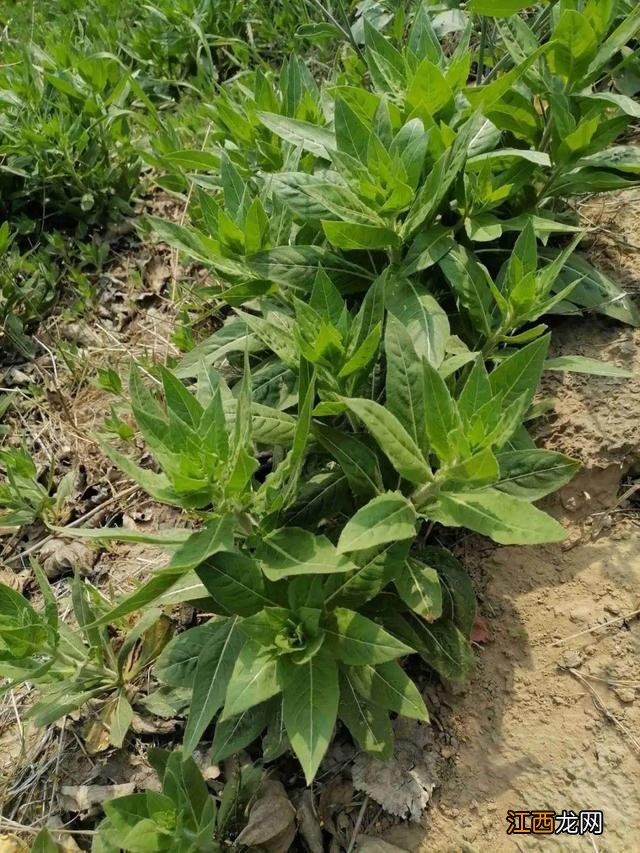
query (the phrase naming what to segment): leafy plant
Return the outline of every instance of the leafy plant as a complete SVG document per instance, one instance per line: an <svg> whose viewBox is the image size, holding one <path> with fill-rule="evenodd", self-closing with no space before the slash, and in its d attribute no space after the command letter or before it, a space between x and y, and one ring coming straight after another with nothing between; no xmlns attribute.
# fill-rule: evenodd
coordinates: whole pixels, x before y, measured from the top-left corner
<svg viewBox="0 0 640 853"><path fill-rule="evenodd" d="M34 224L53 221L59 224L96 223L130 210L129 203L139 181L140 160L131 140L131 110L140 91L134 79L114 57L85 55L76 51L67 40L41 48L31 45L9 51L0 78L0 87L4 93L4 107L0 123L0 188L11 216L29 216Z"/></svg>
<svg viewBox="0 0 640 853"><path fill-rule="evenodd" d="M76 478L74 472L70 472L62 477L53 494L51 484L43 485L37 477L37 468L30 455L23 449L2 449L0 453L0 465L5 469L6 477L4 481L0 481L0 524L5 527L19 527L30 524L37 520L55 524L63 520L65 504L72 495Z"/></svg>
<svg viewBox="0 0 640 853"><path fill-rule="evenodd" d="M256 791L261 779L261 771L256 767L240 767L215 798L210 792L200 770L192 758L186 757L178 750L171 752L154 748L149 751L149 758L161 782L161 791L150 790L105 801L104 806L106 817L99 826L91 848L94 853L115 853L120 850L129 853L143 853L151 848L160 851L180 850L189 853L203 852L216 853L222 850L226 834L233 828L237 814Z"/></svg>
<svg viewBox="0 0 640 853"><path fill-rule="evenodd" d="M548 360L547 314L596 310L627 323L639 322L635 308L614 283L575 253L582 232L564 204L567 197L637 184L634 145L612 146L636 115L635 102L612 89L616 62L640 27L638 11L592 1L545 9L531 21L516 15L479 30L465 10L440 22L428 4L418 6L407 33L399 14L386 35L366 15L360 20L362 40L338 17L333 23L350 45L334 79L319 86L301 59L287 59L279 79L261 70L223 85L204 109L209 121L200 146L183 147L175 127L158 136L146 161L161 172L161 185L190 199L190 224L146 219L162 239L214 273L217 283L204 292L229 306L222 328L188 351L176 368L151 371L157 394L134 366L129 381L130 410L152 463L139 464L131 455L136 442L112 420L108 430L127 440L127 451L103 440L104 453L154 499L183 509L197 527L147 533L111 528L61 532L97 540L120 539L152 543L169 552L169 562L129 595L93 611L84 630L99 633L137 611L187 600L212 617L169 641L152 670L160 686L145 701L149 708L175 707L187 714L180 768L210 730L212 761L219 762L262 737L262 759L271 762L291 747L311 784L339 722L361 748L385 759L393 749L392 713L426 721L429 710L401 662L413 653L445 679L465 679L473 665L470 638L475 615L474 592L463 567L447 549L431 544L431 531L464 527L507 545L561 541L562 526L534 503L568 482L578 467L571 458L535 447L526 425L537 412L532 403L544 369L593 368L593 363ZM131 817L107 813L126 845L147 827L161 848L183 830L181 805L138 799ZM216 821L203 799L187 827L193 844L210 843ZM494 17L525 7L505 1L489 10ZM443 48L436 28L454 35ZM473 1L470 12L482 14L488 5Z"/></svg>
<svg viewBox="0 0 640 853"><path fill-rule="evenodd" d="M69 713L84 707L92 700L100 700L99 718L88 727L87 740L98 748L107 733L107 742L121 747L133 717L132 703L136 698L139 679L170 638L170 623L159 609L150 609L119 639L111 638L107 629L94 626L98 616L105 611L106 600L94 586L76 576L71 584L71 597L77 629L73 630L60 619L56 598L42 570L35 562L33 566L44 603L44 610L38 613L25 597L0 583L0 673L6 681L4 691L27 681L38 688L39 698L29 711L29 716L37 725L46 726Z"/></svg>

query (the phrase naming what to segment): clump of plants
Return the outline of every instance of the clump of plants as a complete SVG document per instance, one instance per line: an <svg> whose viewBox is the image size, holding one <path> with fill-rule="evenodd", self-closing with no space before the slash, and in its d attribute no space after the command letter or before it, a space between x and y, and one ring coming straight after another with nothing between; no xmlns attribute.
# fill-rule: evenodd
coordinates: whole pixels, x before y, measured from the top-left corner
<svg viewBox="0 0 640 853"><path fill-rule="evenodd" d="M195 528L151 534L110 528L74 532L86 538L144 540L168 550L169 562L127 596L94 613L84 630L100 631L148 608L187 600L204 616L166 645L151 669L158 686L151 707L179 702L186 719L180 767L205 739L216 763L260 740L261 761L269 763L292 749L310 785L340 724L360 747L384 760L393 752L393 714L428 721L428 708L403 662L413 654L444 679L463 680L474 666L469 636L476 616L473 589L462 564L441 543L465 528L507 545L561 541L565 530L535 503L570 481L578 465L565 455L535 447L527 425L539 412L534 399L544 369L606 370L577 356L549 360L550 315L594 310L626 323L638 323L637 310L615 284L576 251L582 235L567 198L637 184L637 146L617 142L637 114L637 104L614 87L640 23L640 11L591 1L543 9L533 20L513 15L476 29L477 19L461 12L455 37L441 45L429 5L418 5L408 31L386 35L365 16L361 36L334 78L320 86L299 59L287 62L280 81L261 72L223 88L210 107L211 131L203 150L171 150L165 137L156 153L166 186L189 193L190 225L148 218L159 237L216 274L215 299L227 306L224 325L188 353L174 370L158 368L152 385L134 365L128 386L131 411L145 455L134 459L132 443L103 442L104 452L154 500L183 509ZM136 827L154 819L148 803L134 812ZM488 10L479 0L468 7L476 14ZM516 12L524 5L506 2L500 8Z"/></svg>

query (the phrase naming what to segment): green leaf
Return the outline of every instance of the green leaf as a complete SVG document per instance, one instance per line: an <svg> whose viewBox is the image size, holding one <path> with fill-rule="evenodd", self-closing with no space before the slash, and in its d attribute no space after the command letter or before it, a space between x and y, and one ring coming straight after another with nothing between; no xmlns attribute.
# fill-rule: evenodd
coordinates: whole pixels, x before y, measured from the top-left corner
<svg viewBox="0 0 640 853"><path fill-rule="evenodd" d="M323 219L321 223L326 237L333 246L346 250L365 249L385 249L391 247L396 247L400 245L400 238L392 229L382 226L368 225L345 221L336 221Z"/></svg>
<svg viewBox="0 0 640 853"><path fill-rule="evenodd" d="M528 404L532 400L542 373L550 339L549 335L545 335L524 347L502 361L491 373L489 377L493 395L502 394L504 407L525 395Z"/></svg>
<svg viewBox="0 0 640 853"><path fill-rule="evenodd" d="M598 47L593 30L586 16L572 9L564 9L554 30L549 54L547 60L552 72L562 77L571 84L579 83L597 53Z"/></svg>
<svg viewBox="0 0 640 853"><path fill-rule="evenodd" d="M472 583L467 572L463 566L447 549L429 546L420 550L420 557L423 562L437 571L440 578L443 604L443 614L457 625L465 636L469 639L476 614L476 599Z"/></svg>
<svg viewBox="0 0 640 853"><path fill-rule="evenodd" d="M43 827L36 836L31 847L31 853L58 853L59 849L57 844L46 827Z"/></svg>
<svg viewBox="0 0 640 853"><path fill-rule="evenodd" d="M245 643L237 657L228 685L226 693L226 699L221 717L223 721L238 715L252 707L265 701L280 692L280 685L278 681L276 659L270 650L264 649L256 642L250 640Z"/></svg>
<svg viewBox="0 0 640 853"><path fill-rule="evenodd" d="M378 756L383 760L391 758L393 751L393 731L389 718L388 711L381 707L363 699L362 694L355 688L353 674L354 670L346 670L342 669L340 673L340 702L338 710L338 717L345 723L358 747L365 751Z"/></svg>
<svg viewBox="0 0 640 853"><path fill-rule="evenodd" d="M172 686L191 688L195 674L200 654L206 646L209 639L215 637L219 630L219 622L216 618L204 624L191 628L176 636L167 644L158 658L154 667L154 673L160 681Z"/></svg>
<svg viewBox="0 0 640 853"><path fill-rule="evenodd" d="M397 661L393 660L376 666L367 665L349 668L348 673L354 688L371 703L413 719L428 721L429 715L421 695L413 682L406 674Z"/></svg>
<svg viewBox="0 0 640 853"><path fill-rule="evenodd" d="M549 359L544 364L544 370L573 372L582 373L593 375L625 379L634 378L634 372L620 367L614 364L596 359L577 355L568 355Z"/></svg>
<svg viewBox="0 0 640 853"><path fill-rule="evenodd" d="M455 243L451 236L451 229L437 223L419 232L409 246L400 271L405 277L433 266L453 248L455 247Z"/></svg>
<svg viewBox="0 0 640 853"><path fill-rule="evenodd" d="M416 517L414 508L410 501L399 492L388 492L374 498L356 512L343 529L336 548L339 554L363 550L392 541L414 538Z"/></svg>
<svg viewBox="0 0 640 853"><path fill-rule="evenodd" d="M355 496L365 499L370 498L382 491L382 478L377 457L371 449L354 435L334 429L315 422L312 427L313 433L327 452L338 462L349 481L349 485Z"/></svg>
<svg viewBox="0 0 640 853"><path fill-rule="evenodd" d="M325 219L337 218L355 223L368 224L380 223L379 217L365 206L348 186L332 177L308 174L304 172L283 172L270 175L268 186L275 193L297 214L305 219L314 222Z"/></svg>
<svg viewBox="0 0 640 853"><path fill-rule="evenodd" d="M109 739L111 744L117 748L121 748L125 737L133 720L133 710L124 692L122 690L117 693L114 711L111 717Z"/></svg>
<svg viewBox="0 0 640 853"><path fill-rule="evenodd" d="M429 566L413 558L408 558L405 563L403 570L395 579L395 586L404 603L414 611L428 621L434 621L442 614L442 592L437 571Z"/></svg>
<svg viewBox="0 0 640 853"><path fill-rule="evenodd" d="M338 96L335 100L334 118L336 142L338 151L345 154L364 165L366 165L371 130L365 126L358 114L354 112L343 97Z"/></svg>
<svg viewBox="0 0 640 853"><path fill-rule="evenodd" d="M362 666L366 664L376 665L411 653L412 649L394 637L378 624L354 611L338 606L334 611L328 614L326 626L326 644L341 662L354 666Z"/></svg>
<svg viewBox="0 0 640 853"><path fill-rule="evenodd" d="M443 618L432 624L425 623L416 614L408 613L407 621L415 637L416 649L420 656L443 677L456 681L465 680L474 667L474 659L469 640L450 620Z"/></svg>
<svg viewBox="0 0 640 853"><path fill-rule="evenodd" d="M193 568L215 554L224 551L232 551L234 547L234 519L232 515L226 515L208 521L202 529L191 534L187 540L176 550L167 567L166 571L181 571Z"/></svg>
<svg viewBox="0 0 640 853"><path fill-rule="evenodd" d="M406 479L418 485L428 482L432 477L431 471L419 447L393 414L375 401L355 398L340 398L347 406L365 425L399 474Z"/></svg>
<svg viewBox="0 0 640 853"><path fill-rule="evenodd" d="M459 130L453 144L436 162L431 172L419 190L403 224L402 237L405 241L415 233L424 224L429 225L433 222L444 200L464 165L472 140L485 120L478 113L474 113Z"/></svg>
<svg viewBox="0 0 640 853"><path fill-rule="evenodd" d="M405 541L387 543L381 548L374 548L355 553L353 558L357 568L347 576L333 576L327 579L325 587L326 604L340 605L355 608L374 598L396 577L400 574L409 551L410 543Z"/></svg>
<svg viewBox="0 0 640 853"><path fill-rule="evenodd" d="M372 276L369 272L322 247L313 245L297 245L295 246L282 246L248 256L246 262L256 275L262 278L307 294L312 290L318 271L321 267L330 276L335 285L340 287L343 292L355 292L366 289L370 284Z"/></svg>
<svg viewBox="0 0 640 853"><path fill-rule="evenodd" d="M441 493L436 504L425 511L430 519L452 526L463 526L487 536L501 544L537 544L561 541L566 538L566 531L555 519L525 501L494 489L486 489L481 491L471 492Z"/></svg>
<svg viewBox="0 0 640 853"><path fill-rule="evenodd" d="M457 408L444 381L436 369L427 362L423 362L424 400L426 415L426 421L425 425L427 437L433 450L440 459L445 462L451 462L457 457L458 443L455 437L461 437L462 425Z"/></svg>
<svg viewBox="0 0 640 853"><path fill-rule="evenodd" d="M268 112L259 111L257 115L260 121L280 138L298 147L299 146L321 158L329 159L329 151L335 149L336 145L334 134L331 130L303 121Z"/></svg>
<svg viewBox="0 0 640 853"><path fill-rule="evenodd" d="M391 314L387 318L385 337L385 350L387 366L386 377L386 407L403 425L416 444L424 449L425 443L425 413L424 384L422 364L418 358L410 336L402 323Z"/></svg>
<svg viewBox="0 0 640 853"><path fill-rule="evenodd" d="M271 702L266 702L250 708L238 715L227 720L218 720L215 730L211 750L210 761L217 763L245 748L255 740L264 729L272 716L273 706Z"/></svg>
<svg viewBox="0 0 640 853"><path fill-rule="evenodd" d="M535 501L560 488L572 479L581 466L578 462L560 453L542 449L506 451L499 453L497 457L500 469L500 479L496 482L495 487L516 497L531 501Z"/></svg>
<svg viewBox="0 0 640 853"><path fill-rule="evenodd" d="M571 291L569 299L573 304L590 309L633 326L640 326L640 312L631 299L614 280L593 266L581 255L574 253L565 263L553 287L556 292L571 284L575 285ZM540 253L545 257L554 259L560 250L554 249L547 249Z"/></svg>
<svg viewBox="0 0 640 853"><path fill-rule="evenodd" d="M307 783L311 784L330 743L337 715L339 695L337 664L325 649L321 648L314 656L302 664L297 665L281 659L280 675L283 697L282 713L285 727L292 748L301 763Z"/></svg>
<svg viewBox="0 0 640 853"><path fill-rule="evenodd" d="M182 747L184 757L190 756L198 744L202 735L216 713L223 705L236 660L239 656L246 639L240 628L240 619L236 617L231 619L219 619L215 620L213 629L208 633L206 641L199 654L193 682L193 695Z"/></svg>
<svg viewBox="0 0 640 853"><path fill-rule="evenodd" d="M215 602L223 608L223 612L246 616L252 615L263 608L275 604L266 595L264 582L261 572L254 560L240 553L216 554L196 568L198 576Z"/></svg>
<svg viewBox="0 0 640 853"><path fill-rule="evenodd" d="M255 552L255 556L266 576L273 581L297 575L313 575L345 572L355 569L354 564L339 552L326 536L322 535L317 536L306 530L295 527L286 527L272 532L262 539Z"/></svg>
<svg viewBox="0 0 640 853"><path fill-rule="evenodd" d="M467 312L475 328L481 334L489 338L493 325L492 314L494 303L489 284L489 275L485 267L478 263L474 255L463 246L458 245L439 261L440 267L459 303Z"/></svg>

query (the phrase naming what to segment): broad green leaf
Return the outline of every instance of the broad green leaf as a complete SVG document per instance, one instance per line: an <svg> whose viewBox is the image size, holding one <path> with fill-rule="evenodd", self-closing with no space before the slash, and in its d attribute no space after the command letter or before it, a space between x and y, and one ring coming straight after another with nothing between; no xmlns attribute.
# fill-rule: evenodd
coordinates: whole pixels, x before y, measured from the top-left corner
<svg viewBox="0 0 640 853"><path fill-rule="evenodd" d="M328 152L336 147L335 137L331 130L308 122L268 112L258 112L257 116L264 125L282 139L304 149L324 159L329 159Z"/></svg>
<svg viewBox="0 0 640 853"><path fill-rule="evenodd" d="M386 287L385 298L387 310L406 328L417 354L425 358L435 367L439 367L444 358L446 342L450 334L450 329L447 315L430 293L424 292L411 280L405 277L390 279Z"/></svg>
<svg viewBox="0 0 640 853"><path fill-rule="evenodd" d="M336 286L340 287L342 292L355 292L367 289L373 277L369 272L322 247L313 245L298 245L294 246L282 246L247 257L246 262L256 275L261 278L287 286L306 295L312 290L319 268L324 269Z"/></svg>
<svg viewBox="0 0 640 853"><path fill-rule="evenodd" d="M393 730L390 723L388 711L382 707L365 700L362 695L355 687L352 669L347 670L342 669L340 673L340 703L338 709L338 716L346 725L359 748L384 760L390 759L393 752Z"/></svg>
<svg viewBox="0 0 640 853"><path fill-rule="evenodd" d="M369 225L345 221L337 221L322 219L321 223L326 237L333 246L346 250L367 249L385 249L391 247L397 247L400 243L400 237L391 229L383 226Z"/></svg>
<svg viewBox="0 0 640 853"><path fill-rule="evenodd" d="M374 665L398 658L411 653L412 649L396 638L375 622L355 612L342 607L338 607L327 615L326 630L326 644L341 662L353 666Z"/></svg>
<svg viewBox="0 0 640 853"><path fill-rule="evenodd" d="M429 720L428 711L420 694L414 683L406 674L397 661L393 660L376 666L367 665L349 668L347 672L352 684L358 692L373 704L410 718L425 721Z"/></svg>
<svg viewBox="0 0 640 853"><path fill-rule="evenodd" d="M536 544L561 541L566 538L566 531L555 519L525 501L494 489L473 492L441 493L436 504L425 511L426 515L431 519L450 526L463 526L487 536L501 544Z"/></svg>
<svg viewBox="0 0 640 853"><path fill-rule="evenodd" d="M529 403L532 399L537 388L543 368L550 338L546 335L534 341L500 362L496 368L490 373L489 378L493 394L503 394L503 405L507 405L525 395Z"/></svg>
<svg viewBox="0 0 640 853"><path fill-rule="evenodd" d="M180 571L195 567L211 556L222 551L232 551L234 547L234 520L232 515L225 515L207 522L202 529L191 534L189 538L177 549L171 559L166 571Z"/></svg>
<svg viewBox="0 0 640 853"><path fill-rule="evenodd" d="M572 9L564 9L554 30L551 49L548 55L547 60L551 71L567 80L569 84L578 84L587 70L591 61L595 58L598 48L594 32L586 16Z"/></svg>
<svg viewBox="0 0 640 853"><path fill-rule="evenodd" d="M347 406L365 425L400 475L411 482L419 485L432 480L431 470L420 449L409 433L404 428L395 416L381 405L372 400L352 398L340 398Z"/></svg>
<svg viewBox="0 0 640 853"><path fill-rule="evenodd" d="M469 422L479 408L488 403L492 397L492 390L485 364L484 359L480 357L475 360L473 367L468 375L457 401L458 410L461 416Z"/></svg>
<svg viewBox="0 0 640 853"><path fill-rule="evenodd" d="M442 592L437 571L416 559L408 558L405 563L403 570L395 579L395 585L400 596L406 605L428 621L434 621L442 614Z"/></svg>
<svg viewBox="0 0 640 853"><path fill-rule="evenodd" d="M199 656L207 644L209 638L214 638L219 631L219 624L216 618L204 624L191 628L173 638L165 647L155 663L154 673L159 680L174 687L192 687Z"/></svg>
<svg viewBox="0 0 640 853"><path fill-rule="evenodd" d="M635 374L631 371L608 362L588 357L576 355L569 355L548 359L544 364L544 370L576 372L592 375L624 379L633 378Z"/></svg>
<svg viewBox="0 0 640 853"><path fill-rule="evenodd" d="M36 836L30 849L31 853L59 853L60 848L53 838L47 827L43 827ZM12 840L7 843L12 844Z"/></svg>
<svg viewBox="0 0 640 853"><path fill-rule="evenodd" d="M196 568L198 576L215 602L221 606L223 612L245 616L253 615L264 607L275 604L266 595L264 582L261 572L254 560L243 554L238 553L216 554Z"/></svg>
<svg viewBox="0 0 640 853"><path fill-rule="evenodd" d="M431 118L453 102L454 94L446 78L440 69L426 57L417 67L413 76L408 85L406 93L406 103L411 110L419 115Z"/></svg>
<svg viewBox="0 0 640 853"><path fill-rule="evenodd" d="M246 639L240 628L240 621L238 617L230 619L219 619L214 621L214 627L207 635L206 642L199 654L193 682L193 694L182 746L184 758L190 756L216 713L223 705L234 667Z"/></svg>
<svg viewBox="0 0 640 853"><path fill-rule="evenodd" d="M355 496L366 499L374 496L383 490L382 479L377 458L374 452L358 438L351 434L316 423L312 427L313 433L323 447L339 464L347 477L350 486Z"/></svg>
<svg viewBox="0 0 640 853"><path fill-rule="evenodd" d="M410 336L403 324L391 314L387 318L385 337L385 350L387 366L386 377L386 407L403 425L416 444L424 449L425 445L425 408L423 370L421 362L417 355Z"/></svg>
<svg viewBox="0 0 640 853"><path fill-rule="evenodd" d="M220 170L220 157L210 152L196 149L185 149L169 152L163 155L166 160L182 169L193 172L202 171L210 171L216 173Z"/></svg>
<svg viewBox="0 0 640 853"><path fill-rule="evenodd" d="M334 177L311 175L304 172L284 172L270 175L268 186L274 192L298 215L313 222L330 219L334 217L354 223L367 224L381 224L379 217L365 206L348 186Z"/></svg>
<svg viewBox="0 0 640 853"><path fill-rule="evenodd" d="M369 141L371 130L365 126L358 114L354 111L343 97L337 97L335 101L335 113L334 117L336 144L338 151L345 154L366 166Z"/></svg>
<svg viewBox="0 0 640 853"><path fill-rule="evenodd" d="M406 618L415 639L416 649L420 656L443 677L456 681L466 680L474 666L474 659L469 640L450 620L443 618L432 624L427 624L415 614L409 613Z"/></svg>
<svg viewBox="0 0 640 853"><path fill-rule="evenodd" d="M424 402L426 414L425 423L427 437L432 449L443 462L452 462L456 457L459 443L456 439L461 436L462 426L459 414L456 406L443 379L435 368L427 362L423 362Z"/></svg>
<svg viewBox="0 0 640 853"><path fill-rule="evenodd" d="M332 656L322 647L312 658L302 664L296 665L281 658L280 679L283 696L282 714L287 734L293 750L301 763L307 783L311 784L331 741L337 716L339 698L338 671Z"/></svg>
<svg viewBox="0 0 640 853"><path fill-rule="evenodd" d="M457 300L469 315L477 332L489 338L493 325L492 314L494 303L489 284L489 275L485 267L478 262L473 254L461 245L458 245L446 255L440 259L439 264Z"/></svg>
<svg viewBox="0 0 640 853"><path fill-rule="evenodd" d="M475 112L459 130L453 144L436 162L431 172L420 188L402 226L402 239L407 240L424 224L431 225L453 184L463 167L472 141L484 119Z"/></svg>
<svg viewBox="0 0 640 853"><path fill-rule="evenodd" d="M407 253L402 263L400 271L405 277L433 266L454 247L455 243L451 236L451 229L437 223L418 233L408 248Z"/></svg>
<svg viewBox="0 0 640 853"><path fill-rule="evenodd" d="M386 543L383 547L355 553L353 558L357 568L346 576L333 576L327 579L325 586L326 603L356 608L374 598L403 570L404 562L408 554L410 543L406 541Z"/></svg>
<svg viewBox="0 0 640 853"><path fill-rule="evenodd" d="M277 675L277 662L271 651L263 648L256 642L249 640L244 645L237 656L228 684L224 706L220 719L224 721L236 716L249 709L265 701L280 692L280 686Z"/></svg>
<svg viewBox="0 0 640 853"><path fill-rule="evenodd" d="M502 451L497 457L500 469L500 477L494 486L498 489L514 496L531 501L535 501L560 488L574 477L580 466L576 460L557 452L537 448L529 450Z"/></svg>
<svg viewBox="0 0 640 853"><path fill-rule="evenodd" d="M633 326L640 326L640 312L631 299L613 279L594 267L581 255L574 253L566 262L557 279L553 289L557 292L570 284L575 284L570 294L569 300L573 304L590 309ZM540 253L545 257L554 259L560 250L554 249L547 249Z"/></svg>
<svg viewBox="0 0 640 853"><path fill-rule="evenodd" d="M443 609L443 614L457 625L465 636L469 639L476 614L476 599L472 583L467 572L461 563L447 549L428 546L420 550L420 557L423 562L437 571L441 582Z"/></svg>
<svg viewBox="0 0 640 853"><path fill-rule="evenodd" d="M317 536L302 528L288 527L273 531L263 538L256 549L255 556L266 576L273 581L297 575L314 575L346 572L355 569L354 564L344 556L340 554L326 536L322 535Z"/></svg>
<svg viewBox="0 0 640 853"><path fill-rule="evenodd" d="M414 538L416 517L414 508L410 501L398 492L388 492L374 498L356 512L343 529L338 542L337 550L340 554L363 550L379 545L394 541Z"/></svg>
<svg viewBox="0 0 640 853"><path fill-rule="evenodd" d="M401 90L404 84L405 72L403 57L390 41L380 32L372 24L367 16L363 16L364 22L365 57L373 83L377 89L383 92Z"/></svg>
<svg viewBox="0 0 640 853"><path fill-rule="evenodd" d="M218 720L215 730L211 750L210 758L212 762L217 763L245 748L255 740L264 729L272 716L273 706L271 702L266 702L250 708L238 715L227 720Z"/></svg>

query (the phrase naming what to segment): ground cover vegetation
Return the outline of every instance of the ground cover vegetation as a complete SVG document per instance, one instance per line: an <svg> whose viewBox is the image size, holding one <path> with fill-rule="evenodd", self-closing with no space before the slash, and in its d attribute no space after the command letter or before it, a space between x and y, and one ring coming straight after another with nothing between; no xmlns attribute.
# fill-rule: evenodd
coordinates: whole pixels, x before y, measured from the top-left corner
<svg viewBox="0 0 640 853"><path fill-rule="evenodd" d="M102 451L154 501L182 510L189 526L148 533L120 528L59 528L66 487L40 484L27 454L2 451L4 524L16 526L38 519L69 537L146 543L166 550L169 563L115 602L78 576L71 582L75 630L60 618L44 574L33 561L43 603L39 610L8 587L0 587L0 671L12 687L27 681L39 690L33 718L46 725L98 697L112 745L123 745L135 707L186 718L181 747L152 758L163 788L110 801L93 850L213 850L240 830L239 809L257 790L259 770L293 751L310 786L340 724L360 748L384 760L392 754L394 714L428 722L429 712L405 662L415 656L442 679L465 680L473 669L474 591L462 564L440 544L465 528L507 545L561 541L563 526L535 504L573 478L578 463L563 454L535 447L529 425L546 407L535 395L544 370L572 370L624 377L624 370L580 356L547 357L555 315L595 312L635 326L640 319L629 297L581 253L576 198L638 184L640 156L630 132L640 116L637 42L640 11L634 3L571 0L532 7L515 0L461 4L306 4L277 4L193 3L148 5L122 41L115 22L135 13L126 4L108 21L109 3L55 5L62 28L73 22L73 41L13 47L22 57L3 68L0 138L0 188L7 220L1 232L5 331L30 351L24 329L47 309L60 274L50 247L73 232L75 242L134 209L136 199L152 184L180 200L186 214L178 221L144 212L137 227L210 272L198 296L222 318L218 329L170 365L132 365L126 389L118 376L108 379L130 415L130 427L101 434ZM214 801L191 756L205 741L216 764L247 748L256 761ZM167 608L188 601L202 616L173 637ZM57 849L45 829L36 849ZM302 38L311 57L289 53Z"/></svg>

